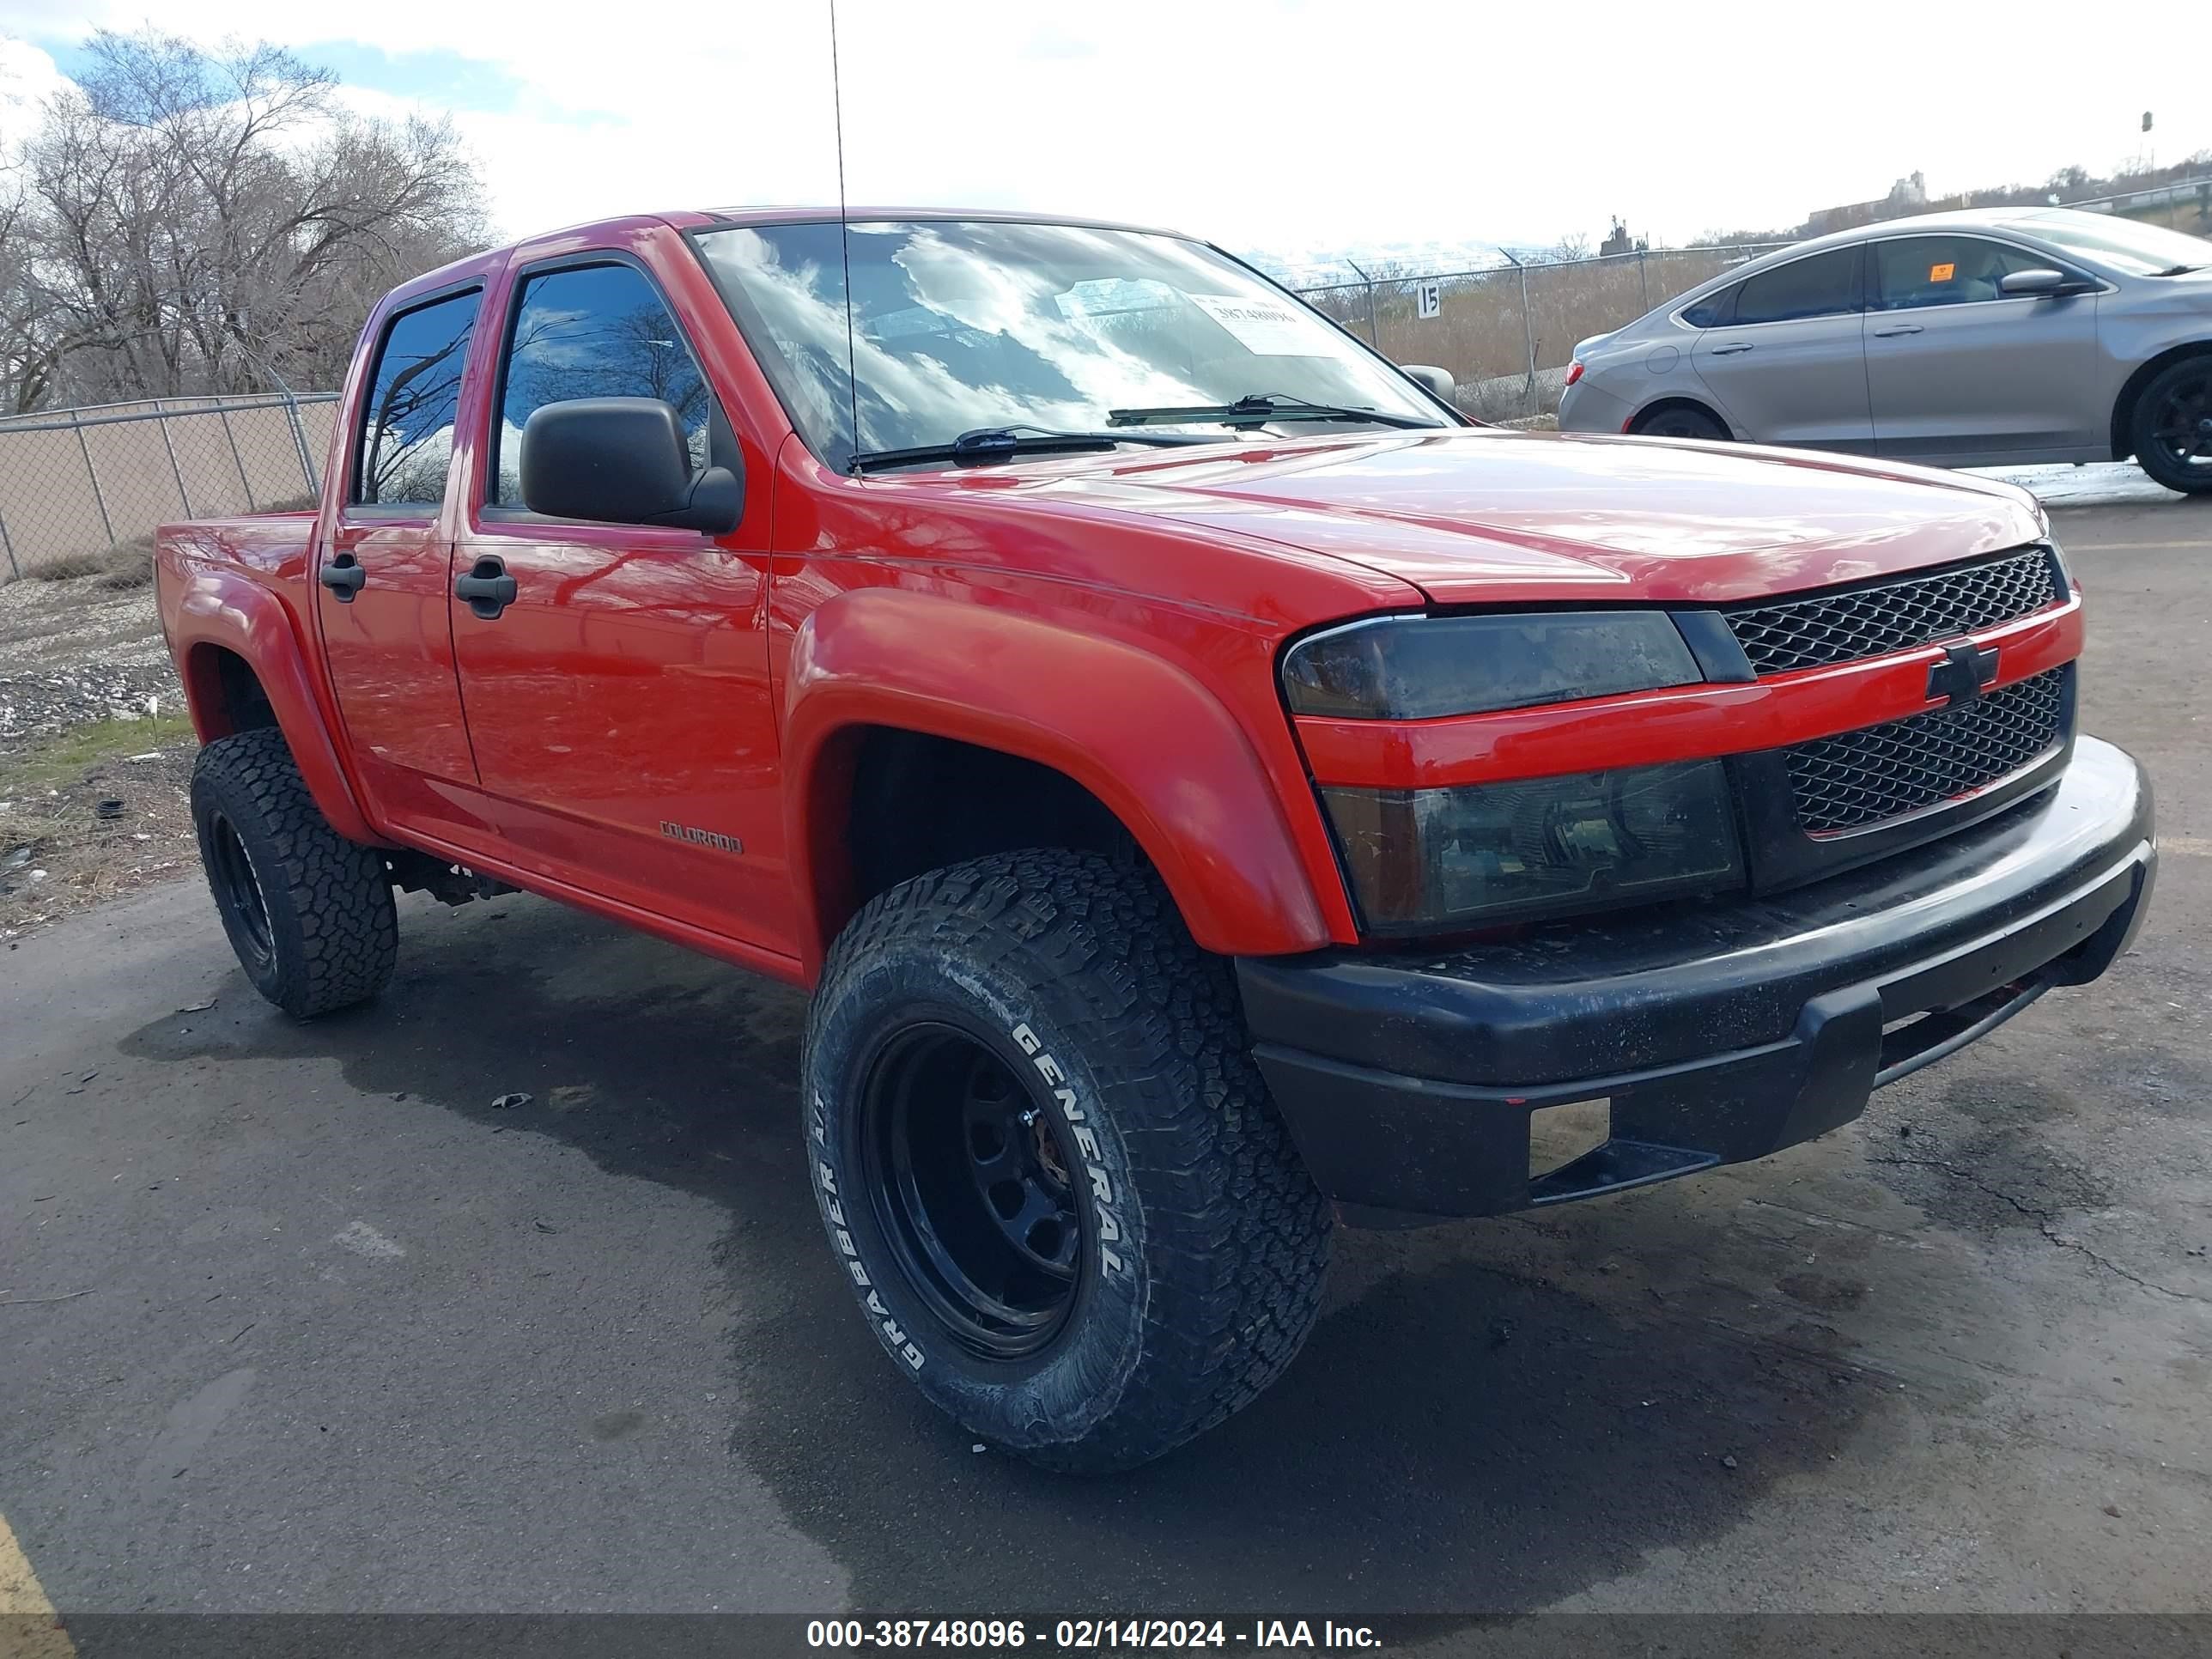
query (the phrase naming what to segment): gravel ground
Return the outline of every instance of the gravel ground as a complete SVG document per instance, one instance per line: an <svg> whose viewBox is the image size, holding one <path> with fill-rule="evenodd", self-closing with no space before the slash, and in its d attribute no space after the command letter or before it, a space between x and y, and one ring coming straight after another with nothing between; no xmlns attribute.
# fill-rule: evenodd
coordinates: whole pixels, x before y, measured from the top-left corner
<svg viewBox="0 0 2212 1659"><path fill-rule="evenodd" d="M63 580L21 580L0 586L0 757L29 738L50 735L88 720L149 714L181 708L181 692L161 634L151 586L118 592L96 575Z"/></svg>

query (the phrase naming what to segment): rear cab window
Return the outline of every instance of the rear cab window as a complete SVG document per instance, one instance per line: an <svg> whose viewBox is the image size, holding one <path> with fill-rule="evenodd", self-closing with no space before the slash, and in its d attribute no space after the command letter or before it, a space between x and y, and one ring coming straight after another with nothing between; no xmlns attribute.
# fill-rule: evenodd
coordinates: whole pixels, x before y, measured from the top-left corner
<svg viewBox="0 0 2212 1659"><path fill-rule="evenodd" d="M482 293L471 289L403 312L388 322L380 345L362 415L349 501L358 507L419 509L425 516L436 513L444 500L465 367Z"/></svg>
<svg viewBox="0 0 2212 1659"><path fill-rule="evenodd" d="M1856 313L1861 308L1861 246L1855 246L1802 257L1747 277L1735 289L1735 308L1730 325L1739 326Z"/></svg>

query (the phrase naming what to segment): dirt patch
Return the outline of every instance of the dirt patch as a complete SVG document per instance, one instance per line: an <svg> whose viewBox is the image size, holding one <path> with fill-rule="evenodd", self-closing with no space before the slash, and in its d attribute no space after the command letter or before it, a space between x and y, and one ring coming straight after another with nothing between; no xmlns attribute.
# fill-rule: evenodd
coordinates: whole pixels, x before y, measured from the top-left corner
<svg viewBox="0 0 2212 1659"><path fill-rule="evenodd" d="M0 748L27 739L54 736L85 721L172 713L181 708L181 691L161 635L151 585L117 586L137 566L110 565L103 560L80 575L52 580L24 580L0 586Z"/></svg>
<svg viewBox="0 0 2212 1659"><path fill-rule="evenodd" d="M186 791L197 745L188 722L177 712L155 717L95 720L58 735L0 745L0 938L11 950L21 938L61 918L135 889L179 878L198 867Z"/></svg>

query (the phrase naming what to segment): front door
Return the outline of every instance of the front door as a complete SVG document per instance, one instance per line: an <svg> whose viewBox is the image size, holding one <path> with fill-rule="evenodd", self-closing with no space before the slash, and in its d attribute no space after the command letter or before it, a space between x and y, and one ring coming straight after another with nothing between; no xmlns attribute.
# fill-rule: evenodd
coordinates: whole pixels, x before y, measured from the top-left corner
<svg viewBox="0 0 2212 1659"><path fill-rule="evenodd" d="M2109 447L2106 416L2084 392L2096 382L2096 294L2005 297L1999 281L2010 271L2053 268L2050 257L1983 236L1949 234L1895 238L1872 244L1866 361L1879 452L1885 455L1947 464L2069 459Z"/></svg>
<svg viewBox="0 0 2212 1659"><path fill-rule="evenodd" d="M1738 438L1752 442L1869 451L1874 440L1863 351L1859 246L1851 246L1795 259L1747 277L1735 289L1729 322L1701 331L1692 349L1692 364Z"/></svg>
<svg viewBox="0 0 2212 1659"><path fill-rule="evenodd" d="M465 365L483 292L471 287L396 314L384 329L362 406L359 447L348 458L349 478L327 544L316 550L316 605L326 659L346 735L374 817L440 833L456 829L450 784L471 785L476 776L455 675L448 606L450 548L443 511Z"/></svg>
<svg viewBox="0 0 2212 1659"><path fill-rule="evenodd" d="M689 529L556 520L532 514L520 496L520 445L530 414L548 403L586 397L656 397L676 407L699 464L734 465L735 439L664 295L641 265L604 253L520 271L515 280L479 501L464 518L454 560L455 580L512 580L512 599L455 596L452 614L459 679L484 800L511 859L538 873L775 952L794 954L793 908L782 849L779 759L769 683L764 624L769 542L767 479L756 480L739 527L720 538Z"/></svg>

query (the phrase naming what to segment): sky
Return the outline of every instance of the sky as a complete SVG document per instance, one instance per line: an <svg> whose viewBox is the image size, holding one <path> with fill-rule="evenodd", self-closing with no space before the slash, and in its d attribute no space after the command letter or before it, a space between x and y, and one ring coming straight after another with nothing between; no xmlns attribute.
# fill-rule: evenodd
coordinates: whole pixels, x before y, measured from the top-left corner
<svg viewBox="0 0 2212 1659"><path fill-rule="evenodd" d="M1327 252L1403 253L1601 237L1614 214L1658 246L1713 231L1795 225L1815 208L1875 198L1917 169L1934 192L2040 179L2069 163L2103 174L2150 147L2163 161L2212 147L2212 99L2196 52L2144 50L2142 33L2055 1L1844 15L1792 4L1492 3L1492 0L1123 0L1045 5L986 0L837 0L847 195L853 204L1036 208L1176 227L1285 266ZM370 114L448 113L481 164L497 232L512 237L604 214L678 206L836 201L839 185L828 0L720 0L680 9L544 0L386 0L362 8L234 0L0 0L0 142L75 64L93 27L134 28L152 11L166 28L204 40L269 39L339 71L349 103Z"/></svg>

